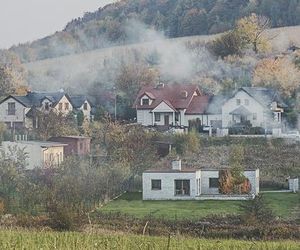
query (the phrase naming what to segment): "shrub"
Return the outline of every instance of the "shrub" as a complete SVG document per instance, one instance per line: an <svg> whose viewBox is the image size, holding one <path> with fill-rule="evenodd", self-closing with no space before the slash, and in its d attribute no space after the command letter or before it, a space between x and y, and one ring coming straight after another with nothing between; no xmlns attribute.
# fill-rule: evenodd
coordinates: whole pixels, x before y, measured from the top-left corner
<svg viewBox="0 0 300 250"><path fill-rule="evenodd" d="M53 229L59 231L69 231L74 229L75 219L74 213L72 212L70 208L69 208L65 205L60 205L56 204L51 207L51 210L49 214L50 218L49 222L49 226Z"/></svg>

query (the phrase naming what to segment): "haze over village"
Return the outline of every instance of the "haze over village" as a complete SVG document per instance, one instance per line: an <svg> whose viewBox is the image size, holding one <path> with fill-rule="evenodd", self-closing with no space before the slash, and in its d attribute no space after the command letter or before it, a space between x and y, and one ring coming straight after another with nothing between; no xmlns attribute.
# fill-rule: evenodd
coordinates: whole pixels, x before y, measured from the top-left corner
<svg viewBox="0 0 300 250"><path fill-rule="evenodd" d="M19 3L15 1L1 3L0 26L0 249L52 249L54 245L56 249L289 249L299 249L300 243L300 7L300 0L273 1L265 0L212 1L166 0L72 1L68 0L39 2L30 0Z"/></svg>

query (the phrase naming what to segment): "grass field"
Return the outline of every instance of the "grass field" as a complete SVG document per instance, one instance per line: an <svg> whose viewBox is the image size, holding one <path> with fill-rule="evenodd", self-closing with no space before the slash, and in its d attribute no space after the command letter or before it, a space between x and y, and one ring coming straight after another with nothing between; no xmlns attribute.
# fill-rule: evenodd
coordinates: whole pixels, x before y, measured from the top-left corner
<svg viewBox="0 0 300 250"><path fill-rule="evenodd" d="M0 249L31 249L29 250L41 249L45 250L60 249L66 250L73 249L111 249L122 250L128 249L133 250L137 249L142 250L168 249L181 250L190 249L221 250L250 249L254 250L258 249L277 250L295 250L300 248L300 242L291 241L269 242L263 242L228 240L213 240L186 238L170 237L172 238L154 237L143 236L123 235L102 235L82 233L75 233L71 232L65 233L21 231L0 231Z"/></svg>
<svg viewBox="0 0 300 250"><path fill-rule="evenodd" d="M139 218L151 215L158 218L179 219L193 219L215 214L220 215L238 214L241 212L239 207L244 201L142 201L142 197L141 193L128 193L113 201L100 209L103 212L112 212L110 213L118 212L130 215ZM266 193L264 195L269 205L277 216L286 219L293 218L295 211L300 209L300 194L286 193Z"/></svg>

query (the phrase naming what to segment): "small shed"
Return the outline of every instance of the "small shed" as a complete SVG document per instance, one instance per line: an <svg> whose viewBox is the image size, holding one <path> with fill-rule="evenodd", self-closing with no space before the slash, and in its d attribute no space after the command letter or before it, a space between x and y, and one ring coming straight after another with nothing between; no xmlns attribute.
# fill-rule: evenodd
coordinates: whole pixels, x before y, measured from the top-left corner
<svg viewBox="0 0 300 250"><path fill-rule="evenodd" d="M64 148L64 155L67 156L75 155L80 156L86 156L90 155L91 148L90 150L91 139L89 137L79 136L62 136L58 137L53 137L48 140L50 141L63 143L68 145Z"/></svg>

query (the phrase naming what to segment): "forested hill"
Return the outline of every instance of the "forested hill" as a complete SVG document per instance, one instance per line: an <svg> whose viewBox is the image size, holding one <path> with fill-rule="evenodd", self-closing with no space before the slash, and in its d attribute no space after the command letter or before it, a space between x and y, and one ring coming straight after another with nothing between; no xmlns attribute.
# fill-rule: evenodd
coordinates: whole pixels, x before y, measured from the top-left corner
<svg viewBox="0 0 300 250"><path fill-rule="evenodd" d="M145 38L144 35L139 34L140 23L144 23L148 26L160 31L169 38L196 35L213 34L225 31L231 29L238 19L251 13L256 13L268 17L270 20L272 27L278 27L296 25L300 24L300 0L121 0L116 3L108 5L91 13L87 13L81 18L75 19L66 25L64 30L42 39L33 42L12 47L10 50L16 52L19 56L22 62L28 62L67 55L115 45L139 42Z"/></svg>

